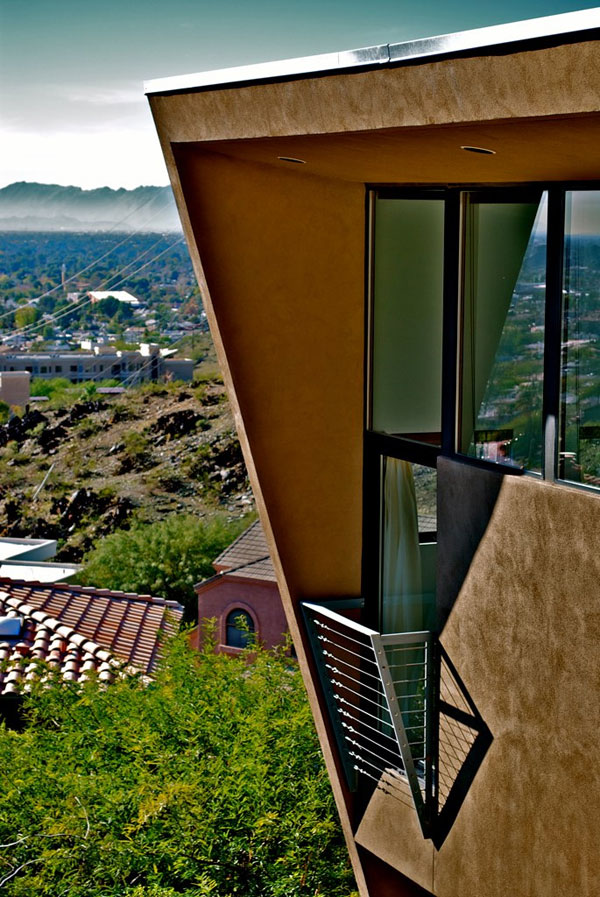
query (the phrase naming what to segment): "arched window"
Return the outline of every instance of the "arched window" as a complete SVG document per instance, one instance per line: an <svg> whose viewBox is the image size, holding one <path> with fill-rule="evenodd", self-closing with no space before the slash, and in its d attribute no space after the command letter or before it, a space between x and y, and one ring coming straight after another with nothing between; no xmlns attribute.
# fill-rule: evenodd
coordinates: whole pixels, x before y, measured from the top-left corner
<svg viewBox="0 0 600 897"><path fill-rule="evenodd" d="M248 612L240 608L236 608L228 613L226 621L226 645L231 647L242 648L246 648L252 640L255 629L254 621Z"/></svg>

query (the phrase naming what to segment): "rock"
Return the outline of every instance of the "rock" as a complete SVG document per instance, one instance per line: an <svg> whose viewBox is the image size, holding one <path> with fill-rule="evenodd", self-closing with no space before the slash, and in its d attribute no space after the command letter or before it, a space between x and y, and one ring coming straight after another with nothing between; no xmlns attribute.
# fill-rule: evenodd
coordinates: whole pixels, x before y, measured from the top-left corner
<svg viewBox="0 0 600 897"><path fill-rule="evenodd" d="M156 421L153 427L148 429L153 433L160 433L170 437L186 435L195 432L196 428L204 419L202 415L192 409L182 409L160 416Z"/></svg>

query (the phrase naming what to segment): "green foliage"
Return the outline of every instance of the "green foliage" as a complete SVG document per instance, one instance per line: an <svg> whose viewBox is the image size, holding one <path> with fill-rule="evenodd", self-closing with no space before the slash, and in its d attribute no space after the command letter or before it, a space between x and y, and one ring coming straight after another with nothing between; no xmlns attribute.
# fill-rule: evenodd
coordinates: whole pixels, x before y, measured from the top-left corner
<svg viewBox="0 0 600 897"><path fill-rule="evenodd" d="M29 306L18 308L15 312L14 318L15 326L18 329L24 328L34 323L39 318L39 313L36 308Z"/></svg>
<svg viewBox="0 0 600 897"><path fill-rule="evenodd" d="M126 453L133 457L137 457L146 453L149 447L148 439L143 434L136 431L129 431L124 437L124 444Z"/></svg>
<svg viewBox="0 0 600 897"><path fill-rule="evenodd" d="M185 636L173 640L156 682L146 688L136 677L126 677L105 688L90 680L82 687L58 680L37 689L26 701L27 725L21 733L0 729L0 887L12 897L176 897L349 897L352 880L330 790L299 673L285 657L256 649L254 662L213 654L210 645L200 656L188 649Z"/></svg>
<svg viewBox="0 0 600 897"><path fill-rule="evenodd" d="M38 378L31 379L31 394L38 396L45 396L52 398L58 392L71 389L73 384L66 378L57 377L52 379Z"/></svg>
<svg viewBox="0 0 600 897"><path fill-rule="evenodd" d="M172 516L153 524L139 524L130 530L120 530L104 538L84 559L84 568L80 576L80 582L98 587L146 593L180 602L184 606L186 620L195 620L197 616L196 596L193 587L200 580L214 574L212 562L217 556L247 525L247 520L228 521L225 517L214 516L206 522L189 515Z"/></svg>
<svg viewBox="0 0 600 897"><path fill-rule="evenodd" d="M58 377L49 379L39 378L33 378L31 382L31 396L47 396L49 400L48 407L55 409L67 407L73 404L81 398L81 388L73 384L67 378Z"/></svg>
<svg viewBox="0 0 600 897"><path fill-rule="evenodd" d="M97 393L97 384L92 381L88 381L81 385L81 390L80 395L81 399L85 401L95 398Z"/></svg>
<svg viewBox="0 0 600 897"><path fill-rule="evenodd" d="M5 402L0 400L0 424L4 424L8 421L10 414L10 406Z"/></svg>

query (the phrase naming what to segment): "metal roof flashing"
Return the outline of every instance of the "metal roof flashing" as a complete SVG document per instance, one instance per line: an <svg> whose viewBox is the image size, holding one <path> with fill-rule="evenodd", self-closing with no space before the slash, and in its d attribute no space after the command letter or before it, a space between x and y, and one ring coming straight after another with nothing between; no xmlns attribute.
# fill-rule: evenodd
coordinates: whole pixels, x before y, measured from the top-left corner
<svg viewBox="0 0 600 897"><path fill-rule="evenodd" d="M144 83L145 95L185 92L243 85L336 73L357 68L367 69L413 62L437 56L447 56L516 44L530 44L559 37L577 39L588 36L588 32L600 29L600 6L578 11L474 29L450 34L338 52L274 61L150 80Z"/></svg>

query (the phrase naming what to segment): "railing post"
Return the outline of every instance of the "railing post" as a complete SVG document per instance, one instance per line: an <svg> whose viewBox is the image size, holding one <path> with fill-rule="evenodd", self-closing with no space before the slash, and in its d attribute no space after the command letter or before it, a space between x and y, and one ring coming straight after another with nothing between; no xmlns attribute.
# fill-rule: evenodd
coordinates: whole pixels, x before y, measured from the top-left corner
<svg viewBox="0 0 600 897"><path fill-rule="evenodd" d="M376 634L371 636L371 640L379 668L382 683L392 722L399 746L405 773L408 779L416 809L420 819L423 820L424 810L424 803L409 744L403 719L392 678L389 669L386 651L380 635Z"/></svg>
<svg viewBox="0 0 600 897"><path fill-rule="evenodd" d="M426 727L425 762L425 823L428 832L432 832L438 812L439 718L438 710L439 678L440 674L437 647L437 640L431 632L426 642L425 720Z"/></svg>

